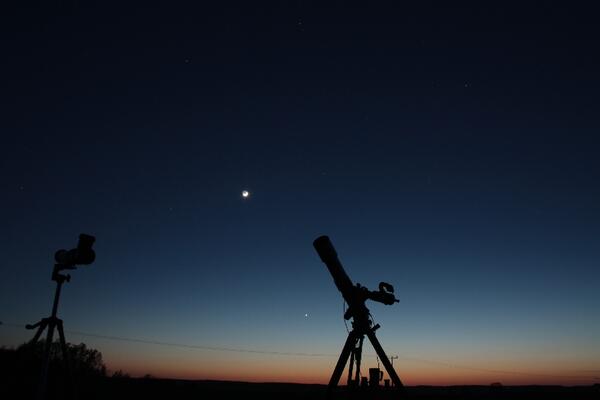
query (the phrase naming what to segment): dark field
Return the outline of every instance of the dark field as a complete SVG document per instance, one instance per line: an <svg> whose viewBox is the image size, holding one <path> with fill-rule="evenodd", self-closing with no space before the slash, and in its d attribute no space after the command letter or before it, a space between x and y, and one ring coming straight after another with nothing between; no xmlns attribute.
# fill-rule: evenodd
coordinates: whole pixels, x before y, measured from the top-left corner
<svg viewBox="0 0 600 400"><path fill-rule="evenodd" d="M328 399L326 385L311 385L276 383L258 383L203 381L190 381L143 379L126 379L119 381L106 382L104 387L106 391L102 397L113 398L124 398L137 397L158 399L164 396L175 399L185 399L195 397L237 398L290 399ZM514 398L533 399L597 399L600 394L600 387L587 386L575 387L547 386L525 386L496 388L487 386L457 386L445 387L418 386L405 388L404 395L394 390L381 388L377 390L367 389L349 392L342 387L330 397L337 399L362 399L388 399L398 398L421 399L510 399Z"/></svg>
<svg viewBox="0 0 600 400"><path fill-rule="evenodd" d="M220 381L194 381L148 378L97 378L78 385L78 399L172 399L226 398L239 399L245 398L272 399L395 399L399 398L412 399L589 399L598 399L600 394L600 385L571 387L555 386L516 386L512 387L468 386L451 386L447 387L427 386L406 387L404 393L382 388L376 390L366 389L349 392L342 387L329 398L325 385L313 385L278 383L255 383ZM17 398L31 399L35 398L35 384L22 386L22 382L2 382L2 393L21 393ZM50 383L47 398L58 399L70 399L70 393L63 384Z"/></svg>

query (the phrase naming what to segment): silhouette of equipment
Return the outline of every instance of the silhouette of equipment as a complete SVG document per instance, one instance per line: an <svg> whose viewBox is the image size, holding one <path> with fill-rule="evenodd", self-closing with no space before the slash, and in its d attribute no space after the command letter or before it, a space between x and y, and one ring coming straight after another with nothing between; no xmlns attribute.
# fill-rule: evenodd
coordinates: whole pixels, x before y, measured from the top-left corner
<svg viewBox="0 0 600 400"><path fill-rule="evenodd" d="M92 247L95 241L95 237L85 234L80 234L77 247L68 251L63 249L59 250L55 253L55 259L56 263L54 266L51 279L57 283L54 298L51 316L43 319L33 325L27 324L25 329L33 329L38 328L30 343L36 343L39 339L45 329L47 328L47 333L37 398L41 400L45 395L50 357L50 351L53 340L54 330L58 331L63 359L67 368L71 382L73 398L76 398L76 393L70 357L69 358L63 327L63 321L57 317L57 313L61 290L63 283L69 282L71 278L69 274L61 274L60 271L65 270L73 270L77 268L77 265L90 265L95 259L95 253Z"/></svg>
<svg viewBox="0 0 600 400"><path fill-rule="evenodd" d="M385 368L396 390L402 390L404 387L377 338L374 332L380 327L379 323L373 326L369 311L365 304L366 300L373 300L387 305L391 305L400 300L395 299L393 286L384 282L379 283L379 291L372 291L358 284L354 285L346 273L330 240L327 236L321 236L312 243L314 247L322 260L326 265L334 280L335 284L341 293L348 306L344 316L346 320L352 319L352 329L349 334L328 385L328 390L331 391L337 386L349 357L350 361L348 376L348 387L355 388L360 385L360 372L362 353L362 348L365 335L367 336ZM356 377L352 377L354 371Z"/></svg>

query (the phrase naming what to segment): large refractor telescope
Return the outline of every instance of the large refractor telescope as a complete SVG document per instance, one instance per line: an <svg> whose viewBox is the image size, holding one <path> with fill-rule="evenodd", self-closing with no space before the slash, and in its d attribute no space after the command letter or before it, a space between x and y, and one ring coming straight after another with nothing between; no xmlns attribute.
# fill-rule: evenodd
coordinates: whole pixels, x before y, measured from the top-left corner
<svg viewBox="0 0 600 400"><path fill-rule="evenodd" d="M389 305L399 301L395 296L393 285L380 281L378 291L372 291L358 284L354 285L344 269L328 236L320 236L312 243L315 249L332 276L336 286L349 306L344 315L345 320L352 319L352 328L329 383L330 390L336 387L349 357L350 361L348 380L348 387L357 387L360 376L360 366L363 341L365 334L369 339L397 389L402 389L403 385L375 335L375 331L379 328L379 324L373 326L369 311L365 304L367 299ZM356 374L354 380L352 376L354 363L356 367Z"/></svg>

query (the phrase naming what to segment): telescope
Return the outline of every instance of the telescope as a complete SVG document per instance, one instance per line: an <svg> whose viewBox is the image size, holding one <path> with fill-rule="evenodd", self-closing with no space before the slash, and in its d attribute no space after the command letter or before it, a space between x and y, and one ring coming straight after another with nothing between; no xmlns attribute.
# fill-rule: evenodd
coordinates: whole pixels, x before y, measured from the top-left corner
<svg viewBox="0 0 600 400"><path fill-rule="evenodd" d="M54 266L52 274L52 280L59 282L70 281L70 274L64 275L58 273L62 270L67 269L76 269L77 265L87 265L92 264L95 260L95 253L92 247L95 241L95 237L83 233L79 235L79 240L76 248L69 250L61 249L55 252L55 256L54 256L56 263Z"/></svg>
<svg viewBox="0 0 600 400"><path fill-rule="evenodd" d="M85 234L80 234L77 247L68 251L64 249L58 250L55 254L55 261L60 265L70 269L76 265L90 265L95 259L95 253L92 247L95 241L95 237Z"/></svg>
<svg viewBox="0 0 600 400"><path fill-rule="evenodd" d="M396 389L403 389L403 385L375 335L375 331L380 327L379 323L374 326L368 309L365 304L368 299L387 305L391 305L399 301L395 296L393 286L386 282L379 282L378 290L373 291L358 284L354 284L345 271L339 259L336 251L328 236L320 236L312 243L315 249L332 276L335 284L348 306L344 316L346 320L352 319L352 331L350 331L329 383L328 390L332 391L337 385L347 362L350 357L348 380L348 387L353 388L358 387L360 376L360 367L362 355L362 347L365 335L368 337L388 373ZM356 366L355 377L352 378L354 365Z"/></svg>
<svg viewBox="0 0 600 400"><path fill-rule="evenodd" d="M52 274L52 280L57 282L53 303L51 317L43 318L38 322L34 324L27 324L26 329L37 329L35 334L30 343L36 343L46 329L47 333L37 398L41 400L45 397L49 365L50 363L50 351L55 329L58 331L63 358L70 376L72 393L72 398L76 398L76 390L71 367L71 363L65 338L62 319L57 317L57 313L62 286L65 282L69 282L71 278L69 274L61 274L60 271L67 269L71 270L76 269L78 265L88 265L93 263L95 259L95 253L92 247L95 241L95 237L83 233L79 235L77 247L70 250L60 249L54 255L55 263Z"/></svg>

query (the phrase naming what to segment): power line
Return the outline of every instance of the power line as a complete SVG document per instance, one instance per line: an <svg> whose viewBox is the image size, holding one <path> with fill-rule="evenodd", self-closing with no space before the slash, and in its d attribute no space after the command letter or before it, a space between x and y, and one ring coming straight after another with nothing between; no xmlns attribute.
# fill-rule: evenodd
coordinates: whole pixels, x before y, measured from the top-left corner
<svg viewBox="0 0 600 400"><path fill-rule="evenodd" d="M108 340L129 342L163 346L184 348L200 350L221 351L229 352L248 353L292 356L325 357L336 356L332 354L317 353L295 352L271 351L229 347L225 347L187 344L160 341L126 337L91 333L79 331L65 330L65 332L73 335L103 339ZM12 327L23 328L23 325L6 323L3 325Z"/></svg>
<svg viewBox="0 0 600 400"><path fill-rule="evenodd" d="M231 352L257 354L263 354L283 356L320 357L338 357L338 354L324 353L292 352L260 350L243 348L199 345L168 342L152 340L100 334L78 331L66 330L67 333L78 336L89 337L113 341L118 341L163 346L201 350ZM398 354L397 357L403 360L423 363L446 367L447 368L459 369L496 374L505 374L526 376L564 379L595 380L600 379L596 376L557 375L520 371L516 371L489 369L458 364L442 361L432 360ZM24 328L23 324L4 323L0 322L0 325L17 328ZM372 357L376 357L376 354L365 354L362 356Z"/></svg>
<svg viewBox="0 0 600 400"><path fill-rule="evenodd" d="M227 347L221 347L198 345L175 343L131 338L94 334L76 331L67 331L70 333L76 335L112 340L132 342L164 346L185 348L202 350L219 351L245 353L268 354L273 355L296 356L319 357L328 357L332 354L316 353L294 352L271 351L250 349Z"/></svg>

